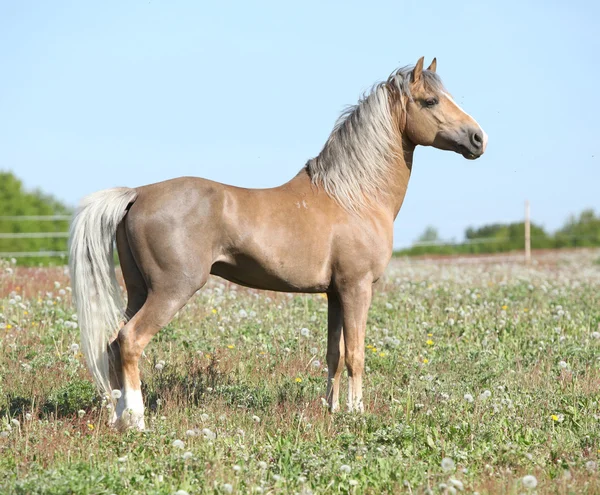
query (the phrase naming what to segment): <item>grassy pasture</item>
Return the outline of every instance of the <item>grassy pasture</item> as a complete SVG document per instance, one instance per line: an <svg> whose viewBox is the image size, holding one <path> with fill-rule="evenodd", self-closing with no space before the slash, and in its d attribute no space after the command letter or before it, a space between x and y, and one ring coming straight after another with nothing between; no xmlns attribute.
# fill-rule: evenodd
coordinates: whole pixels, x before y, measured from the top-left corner
<svg viewBox="0 0 600 495"><path fill-rule="evenodd" d="M470 263L463 260L393 260L384 279L378 283L368 323L365 392L366 414L328 414L322 403L326 380L326 299L320 295L288 295L247 290L214 278L149 345L141 365L148 430L120 435L105 425L109 412L91 384L78 345L78 329L71 302L68 276L63 268L25 268L0 264L0 493L5 494L346 493L600 493L598 464L600 455L600 250L542 254L530 268L516 261Z"/></svg>

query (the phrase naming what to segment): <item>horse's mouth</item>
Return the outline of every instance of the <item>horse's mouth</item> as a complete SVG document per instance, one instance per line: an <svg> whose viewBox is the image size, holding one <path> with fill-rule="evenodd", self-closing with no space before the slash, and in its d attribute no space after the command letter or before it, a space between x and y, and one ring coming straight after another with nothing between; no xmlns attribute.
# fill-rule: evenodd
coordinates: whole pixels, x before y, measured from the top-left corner
<svg viewBox="0 0 600 495"><path fill-rule="evenodd" d="M456 148L456 152L460 154L465 158L470 160L474 160L480 157L482 153L478 154L474 153L470 151L468 147L462 144L458 144Z"/></svg>

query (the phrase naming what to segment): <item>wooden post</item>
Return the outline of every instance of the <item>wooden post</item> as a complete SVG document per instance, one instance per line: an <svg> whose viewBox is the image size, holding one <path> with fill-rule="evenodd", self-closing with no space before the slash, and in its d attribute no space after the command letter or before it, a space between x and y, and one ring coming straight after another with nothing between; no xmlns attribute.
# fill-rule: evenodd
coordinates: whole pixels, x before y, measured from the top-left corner
<svg viewBox="0 0 600 495"><path fill-rule="evenodd" d="M525 220L524 224L525 234L525 262L530 264L531 260L531 249L530 226L530 205L528 199L525 202Z"/></svg>

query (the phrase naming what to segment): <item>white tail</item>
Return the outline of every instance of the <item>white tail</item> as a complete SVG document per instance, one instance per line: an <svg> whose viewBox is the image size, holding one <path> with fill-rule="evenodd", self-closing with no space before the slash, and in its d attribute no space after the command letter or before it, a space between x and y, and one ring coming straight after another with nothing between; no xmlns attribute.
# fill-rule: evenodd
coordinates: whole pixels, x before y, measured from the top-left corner
<svg viewBox="0 0 600 495"><path fill-rule="evenodd" d="M69 263L73 295L76 306L81 335L82 350L86 358L89 369L101 392L110 394L110 384L107 345L118 329L124 308L121 292L115 274L113 252L113 243L118 225L125 215L129 204L136 200L137 194L136 189L122 188L114 188L92 194L83 199L71 225L69 243L70 258Z"/></svg>

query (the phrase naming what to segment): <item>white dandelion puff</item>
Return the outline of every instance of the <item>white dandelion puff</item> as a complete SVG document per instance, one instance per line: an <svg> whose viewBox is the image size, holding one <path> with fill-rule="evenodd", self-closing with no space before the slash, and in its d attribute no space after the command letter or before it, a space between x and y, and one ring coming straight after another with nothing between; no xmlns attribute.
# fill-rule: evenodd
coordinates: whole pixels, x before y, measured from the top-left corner
<svg viewBox="0 0 600 495"><path fill-rule="evenodd" d="M487 400L491 395L491 391L489 390L484 390L479 396L479 400Z"/></svg>
<svg viewBox="0 0 600 495"><path fill-rule="evenodd" d="M192 452L188 451L186 451L182 456L182 457L184 461L192 458L193 456Z"/></svg>
<svg viewBox="0 0 600 495"><path fill-rule="evenodd" d="M537 486L538 482L535 476L531 475L527 475L522 478L522 482L523 486L527 489L533 489Z"/></svg>
<svg viewBox="0 0 600 495"><path fill-rule="evenodd" d="M111 393L111 397L116 400L120 398L121 398L122 394L120 390L117 389L113 389Z"/></svg>
<svg viewBox="0 0 600 495"><path fill-rule="evenodd" d="M454 471L455 469L455 465L454 460L448 457L444 457L441 462L441 466L444 471Z"/></svg>
<svg viewBox="0 0 600 495"><path fill-rule="evenodd" d="M449 481L450 484L460 491L463 491L464 489L464 485L461 481L454 478L450 478Z"/></svg>
<svg viewBox="0 0 600 495"><path fill-rule="evenodd" d="M202 434L206 440L213 440L216 438L216 434L209 429L208 428L204 428L203 430L202 428Z"/></svg>
<svg viewBox="0 0 600 495"><path fill-rule="evenodd" d="M183 449L185 444L184 443L182 440L176 439L177 440L173 441L172 446L176 448Z"/></svg>
<svg viewBox="0 0 600 495"><path fill-rule="evenodd" d="M473 396L471 394L467 393L465 395L464 393L464 398L467 402L472 403L474 400Z"/></svg>
<svg viewBox="0 0 600 495"><path fill-rule="evenodd" d="M340 471L341 471L346 474L350 473L351 471L351 467L348 465L344 464L340 466Z"/></svg>

